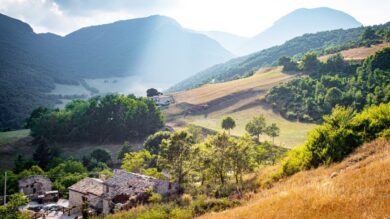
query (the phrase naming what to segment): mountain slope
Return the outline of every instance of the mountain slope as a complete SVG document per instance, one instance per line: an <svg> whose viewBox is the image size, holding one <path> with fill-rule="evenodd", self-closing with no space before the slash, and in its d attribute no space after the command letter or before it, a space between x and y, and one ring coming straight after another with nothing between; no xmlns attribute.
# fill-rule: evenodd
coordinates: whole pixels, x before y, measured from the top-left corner
<svg viewBox="0 0 390 219"><path fill-rule="evenodd" d="M212 213L199 217L216 219L229 218L342 218L385 218L390 217L390 188L389 184L390 178L390 140L379 140L364 145L359 148L352 154L342 162L332 165L328 167L324 166L313 170L303 171L296 174L284 180L274 183L270 189L263 189L250 200L242 206L224 211L219 213ZM267 172L267 169L261 172Z"/></svg>
<svg viewBox="0 0 390 219"><path fill-rule="evenodd" d="M214 64L225 61L233 56L216 42L204 35L182 28L177 22L170 18L162 16L154 16L117 22L109 24L83 28L64 37L51 34L36 34L29 25L18 20L0 14L0 87L1 91L0 110L0 130L11 128L20 128L24 120L32 110L38 106L52 107L58 101L57 97L47 94L55 88L55 83L77 85L82 80L88 78L108 78L116 76L136 76L152 82L160 83L168 80L173 83L189 76L198 71Z"/></svg>
<svg viewBox="0 0 390 219"><path fill-rule="evenodd" d="M217 31L207 31L203 32L200 33L202 33L218 42L225 48L234 54L235 54L235 51L241 47L249 38L245 37L243 37L229 33Z"/></svg>
<svg viewBox="0 0 390 219"><path fill-rule="evenodd" d="M222 82L244 77L259 69L258 68L276 65L279 58L285 56L300 58L304 54L310 51L314 51L320 54L326 54L335 52L350 48L358 47L363 45L361 42L360 37L364 30L364 27L359 27L346 30L341 29L337 30L320 32L313 34L306 34L288 41L282 45L273 47L245 56L232 59L224 63L215 65L198 73L168 89L169 92L175 92L198 87L204 84ZM390 27L390 22L386 23L387 24L372 26L375 30L383 30Z"/></svg>
<svg viewBox="0 0 390 219"><path fill-rule="evenodd" d="M315 33L321 31L325 31L339 29L348 29L361 26L363 25L351 16L341 11L323 7L324 8L318 8L308 9L304 8L298 9L279 19L269 28L262 32L252 38L236 51L237 52L242 55L258 51L262 49L269 48L273 46L282 44L286 41L295 37L308 33Z"/></svg>

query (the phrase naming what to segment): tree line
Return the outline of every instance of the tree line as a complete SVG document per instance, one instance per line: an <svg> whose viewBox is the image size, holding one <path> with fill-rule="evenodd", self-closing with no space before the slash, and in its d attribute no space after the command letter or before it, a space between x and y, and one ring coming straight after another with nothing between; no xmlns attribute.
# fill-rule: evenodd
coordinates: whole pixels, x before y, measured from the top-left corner
<svg viewBox="0 0 390 219"><path fill-rule="evenodd" d="M94 97L88 100L75 100L66 105L64 109L58 109L38 108L33 111L27 121L27 127L31 129L32 136L36 138L41 137L51 141L58 141L75 142L79 141L96 142L116 142L136 138L142 138L162 128L164 124L164 119L162 113L152 100L145 98L138 98L132 95L127 96L114 94L116 95L111 95Z"/></svg>
<svg viewBox="0 0 390 219"><path fill-rule="evenodd" d="M283 67L285 71L304 71L308 76L298 78L286 83L273 87L266 96L266 101L271 104L274 110L278 112L284 117L291 120L296 120L308 122L318 122L322 121L322 117L331 113L332 108L337 105L344 106L350 106L359 111L370 105L376 105L382 103L390 102L390 48L386 48L369 57L361 64L353 62L346 62L340 54L333 55L325 62L319 61L315 53L309 53L304 56L300 64L288 57L283 57L278 61Z"/></svg>

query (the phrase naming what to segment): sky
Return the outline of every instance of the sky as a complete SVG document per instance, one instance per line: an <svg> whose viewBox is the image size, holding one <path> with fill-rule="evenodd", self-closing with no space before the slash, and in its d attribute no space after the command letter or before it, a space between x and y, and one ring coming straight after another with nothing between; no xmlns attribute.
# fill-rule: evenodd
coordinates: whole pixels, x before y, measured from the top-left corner
<svg viewBox="0 0 390 219"><path fill-rule="evenodd" d="M346 12L365 25L379 24L390 21L390 0L145 0L0 0L0 13L19 19L31 25L36 33L49 32L64 35L83 27L113 22L119 20L129 19L157 14L169 16L177 20L183 27L200 31L222 31L244 36L252 36L271 26L276 20L294 10L300 8L328 7Z"/></svg>

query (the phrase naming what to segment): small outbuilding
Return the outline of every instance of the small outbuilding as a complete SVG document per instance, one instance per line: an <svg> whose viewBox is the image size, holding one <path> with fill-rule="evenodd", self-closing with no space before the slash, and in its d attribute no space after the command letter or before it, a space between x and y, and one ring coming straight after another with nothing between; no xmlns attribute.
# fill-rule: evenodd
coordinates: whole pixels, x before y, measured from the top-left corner
<svg viewBox="0 0 390 219"><path fill-rule="evenodd" d="M38 197L44 195L48 192L52 190L52 183L50 179L44 176L35 175L37 176L32 176L26 177L22 179L18 182L20 192L23 193L31 199L38 199Z"/></svg>
<svg viewBox="0 0 390 219"><path fill-rule="evenodd" d="M103 189L103 181L99 179L93 178L86 178L69 187L69 207L75 209L75 211L80 211L82 206L83 202L87 202L90 208L94 209L97 213L101 212L103 205L102 201Z"/></svg>

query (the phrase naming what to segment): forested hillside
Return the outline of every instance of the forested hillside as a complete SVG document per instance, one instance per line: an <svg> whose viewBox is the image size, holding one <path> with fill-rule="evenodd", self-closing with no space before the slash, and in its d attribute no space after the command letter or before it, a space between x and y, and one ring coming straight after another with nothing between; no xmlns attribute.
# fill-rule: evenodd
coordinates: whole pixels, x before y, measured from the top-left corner
<svg viewBox="0 0 390 219"><path fill-rule="evenodd" d="M83 28L64 37L51 34L36 34L29 25L18 20L0 14L0 87L1 91L0 96L0 130L21 128L25 119L32 110L38 106L53 107L60 95L48 95L49 92L55 88L55 84L81 85L95 95L98 91L87 84L83 79L92 78L107 78L117 76L138 76L147 81L158 83L169 81L173 83L185 78L194 73L212 65L229 59L233 56L215 41L204 35L184 29L173 19L162 16L156 16L115 22L115 23Z"/></svg>
<svg viewBox="0 0 390 219"><path fill-rule="evenodd" d="M233 59L225 63L216 65L197 74L175 85L168 90L172 92L185 90L200 86L207 83L214 83L232 80L252 74L253 72L262 67L276 65L278 61L278 59L284 56L299 58L309 51L313 51L320 55L332 53L346 49L367 45L380 42L375 40L368 42L362 41L361 37L365 29L364 27L345 30L338 30L321 32L313 34L306 34L288 41L281 46L277 46L243 57ZM383 25L374 26L371 28L373 32L382 32L390 27L390 22Z"/></svg>
<svg viewBox="0 0 390 219"><path fill-rule="evenodd" d="M320 62L314 54L307 54L303 59L302 65L304 71L308 72L308 77L302 77L274 87L269 91L266 97L267 102L271 104L274 110L278 112L284 117L291 120L296 120L308 122L316 122L321 121L323 116L331 113L332 108L337 105L344 106L350 106L359 111L368 106L389 102L390 100L390 48L386 48L367 58L360 67L356 64L346 62L340 55L333 56L324 63Z"/></svg>

